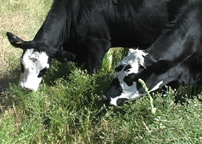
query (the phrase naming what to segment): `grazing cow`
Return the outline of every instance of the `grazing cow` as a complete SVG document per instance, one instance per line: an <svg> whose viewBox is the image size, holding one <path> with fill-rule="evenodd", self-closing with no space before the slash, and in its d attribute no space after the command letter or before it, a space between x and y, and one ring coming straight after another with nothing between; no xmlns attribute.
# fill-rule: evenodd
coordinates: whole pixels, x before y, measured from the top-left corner
<svg viewBox="0 0 202 144"><path fill-rule="evenodd" d="M146 93L144 89L138 80L143 79L150 91L154 91L166 85L170 86L173 88L177 88L181 85L190 85L195 84L202 85L202 0L192 0L188 5L183 7L180 14L176 18L176 19L170 26L149 48L144 51L140 50L135 50L131 49L128 55L123 60L119 62L115 70L116 71L115 76L109 88L103 97L106 104L116 106L121 104L126 100L131 99L135 99Z"/></svg>
<svg viewBox="0 0 202 144"><path fill-rule="evenodd" d="M8 39L13 46L21 48L24 50L21 60L21 66L22 72L19 85L27 89L37 90L44 74L50 66L52 59L56 59L63 62L72 61L82 64L84 63L89 73L91 73L95 70L100 68L104 54L112 47L138 47L141 49L149 47L158 37L167 24L171 21L178 12L178 9L182 6L187 3L188 0L130 0L55 0L49 13L45 21L32 41L25 41L10 32L7 33Z"/></svg>

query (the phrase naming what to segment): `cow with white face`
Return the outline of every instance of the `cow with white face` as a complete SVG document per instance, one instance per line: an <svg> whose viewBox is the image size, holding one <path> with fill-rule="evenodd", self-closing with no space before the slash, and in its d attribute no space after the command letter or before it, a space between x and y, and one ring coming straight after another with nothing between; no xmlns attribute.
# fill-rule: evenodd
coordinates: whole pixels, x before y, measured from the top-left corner
<svg viewBox="0 0 202 144"><path fill-rule="evenodd" d="M178 88L181 83L186 85L191 84L196 84L197 82L192 80L195 76L188 71L188 67L184 67L184 65L178 65L178 62L174 63L177 59L171 60L169 59L173 57L165 51L165 54L168 54L169 57L160 57L157 59L152 55L152 51L149 51L154 48L150 48L146 51L130 49L128 55L121 61L120 61L115 69L115 75L113 80L111 84L106 93L102 97L104 101L107 105L117 106L121 104L126 100L132 100L136 99L145 94L145 90L140 83L138 79L142 79L146 84L150 92L154 91L166 85L170 86L173 88ZM182 62L186 57L185 53L181 60ZM161 52L163 51L159 51L159 53ZM158 48L157 51L158 54ZM183 72L186 71L186 73Z"/></svg>
<svg viewBox="0 0 202 144"><path fill-rule="evenodd" d="M107 105L112 105L117 106L119 105L126 100L133 99L135 99L139 97L145 93L144 90L141 85L138 81L139 75L138 75L146 69L145 64L145 56L148 54L141 50L137 50L131 49L129 51L128 57L127 55L122 61L120 61L115 69L116 72L113 80L110 87L107 91L105 95L103 95L103 99ZM149 91L153 91L157 89L158 89L163 82L161 81L159 82L157 82L156 85L153 85L151 90Z"/></svg>
<svg viewBox="0 0 202 144"><path fill-rule="evenodd" d="M138 80L141 79L145 82L150 92L167 85L172 87L170 88L177 88L181 85L194 85L192 84L202 85L202 14L202 0L196 0L190 2L187 6L183 7L180 14L176 18L176 19L168 29L147 49L145 51L137 50L130 50L129 55L120 62L116 68L116 72L115 77L107 91L102 97L107 105L112 105L116 106L121 104L125 100L131 99L135 99L146 93L144 89Z"/></svg>
<svg viewBox="0 0 202 144"><path fill-rule="evenodd" d="M21 67L21 74L19 82L19 86L24 88L24 89L37 91L42 78L50 66L51 64L52 59L54 58L60 61L69 60L73 60L75 57L72 53L59 50L52 48L49 44L49 46L43 43L41 43L37 41L25 41L11 33L8 32L7 35L10 42L13 46L23 49L23 54L20 61Z"/></svg>
<svg viewBox="0 0 202 144"><path fill-rule="evenodd" d="M50 66L49 59L48 55L44 52L34 52L34 49L27 49L21 59L21 74L19 84L19 86L29 89L33 89L33 90L37 91L39 85L42 79L42 77L45 73L49 67Z"/></svg>

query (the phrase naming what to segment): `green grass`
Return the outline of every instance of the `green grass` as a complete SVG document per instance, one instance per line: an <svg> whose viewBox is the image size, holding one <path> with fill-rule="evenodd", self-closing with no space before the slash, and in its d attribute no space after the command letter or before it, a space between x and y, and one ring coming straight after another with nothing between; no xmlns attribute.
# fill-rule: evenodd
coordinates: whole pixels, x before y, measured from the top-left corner
<svg viewBox="0 0 202 144"><path fill-rule="evenodd" d="M55 63L49 74L43 83L39 91L31 93L20 90L15 84L11 84L9 91L5 92L6 98L1 104L0 139L1 142L10 143L202 143L202 123L201 119L202 105L198 98L188 99L184 105L174 103L174 96L179 95L186 95L186 93L177 93L168 88L166 97L159 93L151 94L154 99L153 104L156 109L155 113L151 113L150 97L144 96L135 101L130 101L119 107L106 107L103 103L99 96L106 90L107 86L110 82L112 75L101 70L92 76L83 71L71 64L62 70L62 73L66 73L68 75L62 75L54 80L53 76L58 74L58 72L55 68L63 69L64 65L61 66L59 63ZM201 98L201 93L197 95Z"/></svg>
<svg viewBox="0 0 202 144"><path fill-rule="evenodd" d="M181 87L177 92L169 88L164 92L161 90L144 96L134 101L127 101L124 105L117 107L106 107L100 97L105 91L113 78L114 68L119 60L121 60L127 51L123 49L115 49L110 51L105 58L103 66L101 70L90 76L86 71L79 69L75 63L62 64L56 61L48 72L46 78L44 79L38 92L27 92L20 89L17 85L19 77L19 55L7 58L11 61L10 66L12 66L11 72L10 85L7 91L3 92L0 96L0 143L4 144L23 143L29 144L38 143L44 144L66 143L81 143L126 144L131 143L136 144L140 143L147 144L166 143L171 144L198 144L202 143L202 106L201 99L202 97L201 90L194 87ZM21 14L23 17L30 18L30 25L37 25L33 27L29 27L29 23L20 29L25 33L25 37L29 38L33 37L44 18L45 11L40 14L44 6L47 11L50 6L51 2L45 1L40 1L40 5L37 5L37 0L23 2L23 4L16 4L8 9L5 7L13 5L7 0L3 0L0 5L1 9L0 12L4 12L3 15L14 15L22 9ZM181 97L184 102L183 104L178 103L174 103L176 97ZM152 108L156 108L156 112L152 112ZM152 96L153 102L151 104L151 98L148 96ZM31 2L34 7L29 7ZM31 11L31 14L27 14L27 11ZM16 25L15 21L10 21ZM9 49L13 49L10 45Z"/></svg>

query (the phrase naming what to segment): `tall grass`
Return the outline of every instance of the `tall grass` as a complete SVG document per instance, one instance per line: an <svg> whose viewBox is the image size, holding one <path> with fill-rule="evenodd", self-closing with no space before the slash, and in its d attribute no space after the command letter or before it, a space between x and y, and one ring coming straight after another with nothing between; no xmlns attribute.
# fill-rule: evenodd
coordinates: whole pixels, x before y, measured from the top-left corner
<svg viewBox="0 0 202 144"><path fill-rule="evenodd" d="M157 109L153 114L151 110L151 98L146 95L134 101L127 101L124 105L117 107L106 107L100 97L105 92L113 77L114 69L117 63L125 54L127 50L121 49L113 49L106 56L101 70L90 76L85 70L81 70L76 64L72 63L62 64L55 60L52 67L48 72L46 78L44 79L38 92L27 92L20 89L17 85L19 76L15 75L11 78L8 90L2 93L0 99L0 143L4 144L17 143L54 143L128 143L150 143L202 143L202 108L200 88L198 90L193 87L182 87L177 92L167 87L167 90L149 94L153 98L152 106ZM45 17L46 12L50 7L51 1L44 0L40 1L36 0L23 1L17 0L10 1L6 0L2 0L0 4L0 11L1 15L11 15L10 17L16 16L16 13L19 13L19 18L26 22L24 26L21 22L22 28L18 27L18 19L7 20L17 29L19 28L23 31L15 30L25 38L31 39L37 31ZM19 68L18 59L20 56L20 51L19 54L10 56L10 66L12 66L12 72L19 73ZM175 103L175 97L181 98L183 103ZM14 49L6 43L5 49ZM7 29L12 29L10 24L8 27L3 27ZM2 34L3 39L7 38ZM7 60L9 57L5 57Z"/></svg>

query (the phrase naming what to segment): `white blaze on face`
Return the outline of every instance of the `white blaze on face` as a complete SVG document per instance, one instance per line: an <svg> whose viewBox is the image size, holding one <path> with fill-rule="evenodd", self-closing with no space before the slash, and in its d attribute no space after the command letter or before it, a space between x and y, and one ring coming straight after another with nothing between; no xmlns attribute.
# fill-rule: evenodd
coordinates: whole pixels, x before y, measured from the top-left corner
<svg viewBox="0 0 202 144"><path fill-rule="evenodd" d="M133 74L137 74L139 69L139 66L143 66L144 68L144 56L148 55L147 54L140 50L129 49L129 53L123 60L119 62L117 67L122 66L123 66L122 70L116 72L115 74L115 78L119 78L118 79L122 88L122 92L121 95L114 98L111 98L110 105L118 106L117 105L117 100L122 98L125 99L135 99L141 96L141 95L138 91L136 85L136 81L135 83L134 81L132 86L128 86L124 81L124 78L130 74L135 73ZM129 66L132 67L128 69L125 67Z"/></svg>
<svg viewBox="0 0 202 144"><path fill-rule="evenodd" d="M34 52L34 49L27 49L22 58L21 57L21 62L24 67L24 71L25 72L21 73L19 84L19 86L36 91L38 91L37 90L42 79L42 77L38 77L39 74L41 70L43 70L45 68L49 68L48 59L49 58L47 54L44 52Z"/></svg>

